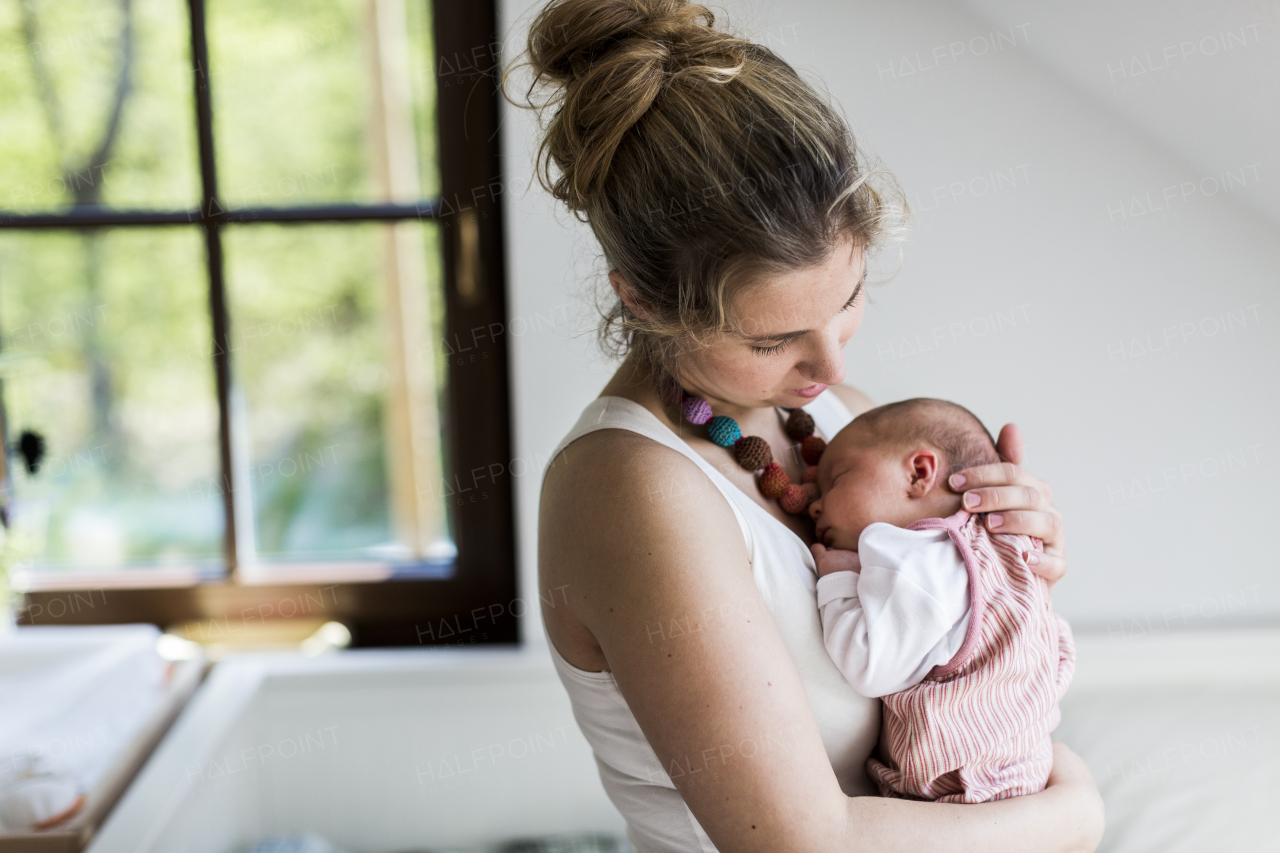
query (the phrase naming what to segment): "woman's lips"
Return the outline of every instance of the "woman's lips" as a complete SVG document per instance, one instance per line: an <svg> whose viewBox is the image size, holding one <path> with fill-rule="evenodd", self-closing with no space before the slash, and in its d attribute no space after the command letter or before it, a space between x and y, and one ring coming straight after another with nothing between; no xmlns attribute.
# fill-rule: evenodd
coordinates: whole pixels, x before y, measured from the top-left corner
<svg viewBox="0 0 1280 853"><path fill-rule="evenodd" d="M816 397L825 390L828 386L821 383L816 384L802 388L790 389L790 393L803 397L810 398Z"/></svg>

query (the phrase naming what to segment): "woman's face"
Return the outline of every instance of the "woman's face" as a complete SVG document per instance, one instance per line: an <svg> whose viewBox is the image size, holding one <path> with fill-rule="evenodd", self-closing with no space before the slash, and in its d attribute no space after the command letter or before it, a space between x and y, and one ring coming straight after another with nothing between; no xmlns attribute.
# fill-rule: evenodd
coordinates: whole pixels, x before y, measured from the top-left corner
<svg viewBox="0 0 1280 853"><path fill-rule="evenodd" d="M861 247L850 240L837 247L822 265L773 277L740 292L732 303L735 330L706 337L704 347L696 347L679 360L678 378L685 389L706 398L713 406L717 403L743 407L779 406L796 407L806 404L829 386L842 382L845 374L842 348L859 327L865 307L864 283L865 261Z"/></svg>

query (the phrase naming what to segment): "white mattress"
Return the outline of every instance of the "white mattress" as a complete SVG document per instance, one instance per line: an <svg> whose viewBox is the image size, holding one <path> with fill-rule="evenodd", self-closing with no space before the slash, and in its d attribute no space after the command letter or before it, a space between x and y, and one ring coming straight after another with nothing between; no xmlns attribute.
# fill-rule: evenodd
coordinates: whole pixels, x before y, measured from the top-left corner
<svg viewBox="0 0 1280 853"><path fill-rule="evenodd" d="M1280 850L1280 832L1273 817L1280 795L1280 631L1193 633L1134 638L1079 635L1080 657L1077 679L1062 704L1063 722L1053 735L1082 755L1092 770L1107 805L1106 830L1099 852L1122 853L1206 853Z"/></svg>

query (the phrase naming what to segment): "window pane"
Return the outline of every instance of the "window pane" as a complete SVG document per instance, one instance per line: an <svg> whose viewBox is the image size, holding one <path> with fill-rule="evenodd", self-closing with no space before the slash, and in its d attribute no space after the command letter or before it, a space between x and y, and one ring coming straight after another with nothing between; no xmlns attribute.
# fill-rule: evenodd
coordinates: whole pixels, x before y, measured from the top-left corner
<svg viewBox="0 0 1280 853"><path fill-rule="evenodd" d="M175 209L195 208L199 194L189 51L189 23L186 6L181 0L134 0L130 4L97 0L26 0L0 4L0 165L0 209L43 210L90 204Z"/></svg>
<svg viewBox="0 0 1280 853"><path fill-rule="evenodd" d="M329 226L231 226L225 231L231 327L229 345L236 385L235 429L247 438L246 458L238 464L237 499L252 502L252 531L241 531L241 563L251 567L255 549L260 561L324 561L357 559L449 563L455 554L440 501L441 444L439 434L440 373L429 340L439 341L440 276L436 226L412 223Z"/></svg>
<svg viewBox="0 0 1280 853"><path fill-rule="evenodd" d="M214 100L220 194L228 207L277 206L325 201L415 200L438 193L434 120L435 98L428 1L424 0L309 0L282 4L268 0L213 0L208 7L211 84Z"/></svg>
<svg viewBox="0 0 1280 853"><path fill-rule="evenodd" d="M223 513L218 483L217 410L209 343L207 288L200 231L183 228L72 232L0 232L0 372L13 492L13 544L22 560L39 570L105 568L139 565L219 567L222 561ZM15 452L23 430L43 436L48 455L32 475Z"/></svg>

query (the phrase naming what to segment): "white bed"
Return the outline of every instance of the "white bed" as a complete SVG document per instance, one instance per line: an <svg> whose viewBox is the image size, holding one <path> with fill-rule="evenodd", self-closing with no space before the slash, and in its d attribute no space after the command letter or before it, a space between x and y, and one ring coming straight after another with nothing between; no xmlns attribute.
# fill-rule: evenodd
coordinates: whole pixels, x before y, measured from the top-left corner
<svg viewBox="0 0 1280 853"><path fill-rule="evenodd" d="M1054 736L1080 753L1091 767L1107 805L1107 830L1099 850L1111 853L1206 853L1280 850L1280 832L1274 819L1280 792L1280 631L1166 633L1136 637L1125 635L1077 635L1079 658L1076 678L1062 706L1064 720Z"/></svg>
<svg viewBox="0 0 1280 853"><path fill-rule="evenodd" d="M227 659L217 667L90 847L88 853L227 853L274 834L311 831L346 849L366 853L488 844L513 837L577 831L624 832L623 822L602 791L589 749L574 724L567 699L544 651L460 650L356 651L319 658L268 656ZM1280 631L1160 636L1141 640L1078 635L1079 671L1057 735L1087 758L1108 802L1108 830L1102 849L1113 853L1278 850L1280 841L1268 817L1268 804L1280 801L1280 774L1275 773L1276 725L1280 720Z"/></svg>

